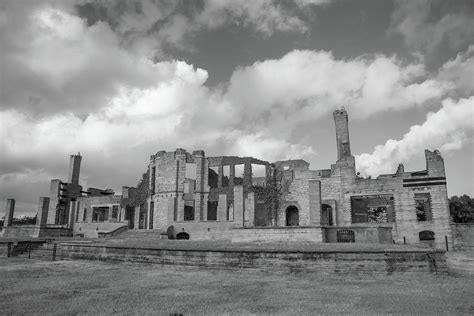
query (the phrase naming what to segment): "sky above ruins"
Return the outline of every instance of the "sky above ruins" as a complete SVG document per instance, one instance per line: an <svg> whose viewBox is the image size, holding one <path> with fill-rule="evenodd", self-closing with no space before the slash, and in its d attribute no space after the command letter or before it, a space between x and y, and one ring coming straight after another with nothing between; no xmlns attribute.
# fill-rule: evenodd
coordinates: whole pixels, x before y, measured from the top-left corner
<svg viewBox="0 0 474 316"><path fill-rule="evenodd" d="M332 112L343 105L348 112L352 151L357 160L357 170L364 176L393 173L400 161L408 171L425 169L424 149L439 149L445 159L449 195L474 194L474 80L474 1L341 1L333 0L255 1L233 0L169 1L138 0L134 1L50 1L2 0L0 5L0 200L4 208L7 198L16 198L16 214L36 214L38 198L49 194L49 180L55 178L66 180L70 153L83 155L80 183L85 187L112 188L119 192L122 185L135 186L146 169L149 157L158 151L184 148L191 151L203 148L208 156L222 155L252 156L269 161L297 158L307 159L313 169L329 168L336 158L335 135Z"/></svg>

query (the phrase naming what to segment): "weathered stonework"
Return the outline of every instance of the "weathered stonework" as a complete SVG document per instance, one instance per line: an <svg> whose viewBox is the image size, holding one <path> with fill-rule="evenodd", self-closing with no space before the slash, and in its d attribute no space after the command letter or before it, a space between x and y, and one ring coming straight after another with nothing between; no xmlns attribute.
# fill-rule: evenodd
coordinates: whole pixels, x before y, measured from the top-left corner
<svg viewBox="0 0 474 316"><path fill-rule="evenodd" d="M177 233L185 233L191 239L219 239L232 240L232 234L242 234L237 228L243 229L256 240L264 238L303 239L333 242L372 242L379 240L415 244L420 243L438 247L453 246L453 237L449 214L444 163L443 159L438 151L425 150L426 170L407 173L401 163L394 174L381 175L375 179L358 177L354 157L351 153L347 112L343 108L333 113L336 133L337 159L328 169L311 170L308 162L301 159L269 162L250 157L223 156L206 157L204 150L196 150L192 153L180 148L170 152L160 151L152 155L139 182L136 187L123 187L122 195L115 195L113 191L90 188L84 192L79 183L81 155L71 155L68 183L54 178L50 185L49 209L45 199L40 200L39 226L59 226L74 230L74 234L85 235L106 234L106 230L120 229L124 227L131 229L161 231L165 232L172 226ZM311 233L296 234L297 230L285 232L286 226L307 227ZM262 227L272 227L277 230L261 230Z"/></svg>

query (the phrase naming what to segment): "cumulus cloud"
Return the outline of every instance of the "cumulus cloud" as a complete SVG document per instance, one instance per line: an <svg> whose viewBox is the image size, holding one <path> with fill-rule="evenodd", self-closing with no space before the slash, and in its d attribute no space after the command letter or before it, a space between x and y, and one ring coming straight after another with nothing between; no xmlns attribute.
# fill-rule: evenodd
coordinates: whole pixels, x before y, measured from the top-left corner
<svg viewBox="0 0 474 316"><path fill-rule="evenodd" d="M140 50L150 48L149 37L134 36L157 26L153 18L147 17L140 21L141 15L155 12L161 26L173 24L173 30L166 26L159 29L179 43L179 34L188 32L189 16L174 14L178 7L174 2L163 2L166 7L158 12L145 6L129 13L116 12L113 19L107 16L93 21L77 16L76 7L69 2L39 2L27 8L22 2L8 2L9 14L0 14L0 37L2 41L0 63L2 69L0 99L0 196L6 198L25 191L24 179L35 178L46 185L49 178L64 178L67 173L67 155L80 151L84 156L81 184L100 187L134 185L147 163L147 157L156 150L173 150L178 147L192 149L205 149L208 155L248 155L271 161L290 158L313 159L317 152L311 139L304 141L295 135L307 134L305 126L344 104L354 117L364 118L385 111L395 111L422 106L450 94L458 79L468 84L468 73L462 77L453 75L472 61L472 51L462 54L445 65L437 77L430 77L421 63L403 64L396 56L370 55L349 59L338 59L327 51L295 50L277 59L264 60L235 70L227 84L212 88L206 87L207 71L177 60L153 62ZM280 2L266 1L257 3L207 1L197 12L211 17L222 9L233 18L221 23L242 23L263 33L278 30L304 30L305 26L280 14ZM28 183L28 198L22 199L33 205L44 191ZM257 12L260 6L272 6L268 12ZM300 5L314 5L312 1L300 1ZM448 148L455 148L455 142L446 142ZM129 39L136 43L130 47Z"/></svg>
<svg viewBox="0 0 474 316"><path fill-rule="evenodd" d="M359 57L351 60L337 60L330 52L302 50L295 50L279 59L268 60L257 62L250 66L238 69L232 75L226 97L249 111L241 112L248 119L260 119L261 115L270 116L283 115L286 119L294 122L308 119L313 120L320 118L340 105L346 105L354 117L366 117L382 111L401 110L422 105L431 100L440 98L445 92L445 84L427 78L423 65L419 64L402 65L396 58L380 55Z"/></svg>
<svg viewBox="0 0 474 316"><path fill-rule="evenodd" d="M304 0L288 1L266 0L255 1L237 0L206 0L199 2L139 0L125 1L96 1L84 0L77 3L79 13L86 18L90 25L99 21L107 22L119 36L123 39L123 43L135 50L150 57L162 58L166 56L166 51L168 46L180 49L191 50L193 45L187 41L200 31L214 29L229 25L236 25L249 28L262 36L269 36L276 32L304 32L308 30L307 22L302 18L305 9L329 3L329 0Z"/></svg>
<svg viewBox="0 0 474 316"><path fill-rule="evenodd" d="M446 83L451 85L450 92L462 97L468 97L474 94L474 45L470 45L466 52L458 53L456 57L446 62L439 70L437 80L446 82Z"/></svg>
<svg viewBox="0 0 474 316"><path fill-rule="evenodd" d="M392 15L392 29L402 35L407 46L413 50L427 56L430 59L440 58L438 55L446 53L455 53L460 50L464 50L471 43L474 36L474 7L471 0L465 0L455 1L455 3L438 0L434 1L426 0L401 0L396 2L394 13Z"/></svg>
<svg viewBox="0 0 474 316"><path fill-rule="evenodd" d="M372 154L361 154L356 157L356 163L361 174L375 176L384 173L389 173L394 172L398 163L408 161L420 152L420 148L439 149L442 153L446 153L460 149L463 145L468 144L472 145L474 138L474 96L467 99L461 99L457 101L450 99L446 99L442 101L442 107L436 112L429 112L423 124L412 126L409 132L405 134L401 140L396 140L390 139L383 145L376 146Z"/></svg>

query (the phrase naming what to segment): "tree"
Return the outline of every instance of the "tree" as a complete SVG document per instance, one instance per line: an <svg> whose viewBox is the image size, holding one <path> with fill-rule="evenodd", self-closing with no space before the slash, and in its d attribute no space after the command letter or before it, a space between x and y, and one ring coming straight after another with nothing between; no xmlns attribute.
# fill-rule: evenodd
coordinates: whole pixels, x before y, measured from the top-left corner
<svg viewBox="0 0 474 316"><path fill-rule="evenodd" d="M464 194L465 195L459 197L457 196L452 196L449 200L449 204L450 214L453 222L458 223L465 223L474 222L474 199L470 198L468 195Z"/></svg>

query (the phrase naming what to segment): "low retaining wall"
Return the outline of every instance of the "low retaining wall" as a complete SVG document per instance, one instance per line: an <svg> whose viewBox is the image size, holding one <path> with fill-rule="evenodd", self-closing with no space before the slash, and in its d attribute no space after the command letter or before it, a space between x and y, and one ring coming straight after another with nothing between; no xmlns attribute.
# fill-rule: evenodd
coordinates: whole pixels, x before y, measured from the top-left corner
<svg viewBox="0 0 474 316"><path fill-rule="evenodd" d="M84 244L61 243L60 256L64 259L81 259L115 261L123 261L169 265L182 265L226 269L254 269L268 271L325 273L326 274L341 273L388 274L401 272L414 273L447 274L445 255L443 251L430 250L422 251L388 251L370 252L298 251L230 250L176 250L148 248L130 248L126 247Z"/></svg>
<svg viewBox="0 0 474 316"><path fill-rule="evenodd" d="M72 230L61 226L47 226L25 225L15 226L4 227L3 232L3 237L8 238L33 238L56 237L72 237Z"/></svg>
<svg viewBox="0 0 474 316"><path fill-rule="evenodd" d="M297 242L301 241L316 242L323 242L323 228L319 227L253 227L251 228L234 228L230 233L232 238L232 242Z"/></svg>
<svg viewBox="0 0 474 316"><path fill-rule="evenodd" d="M454 250L465 251L474 250L474 223L465 224L457 223L455 224L451 224L452 231L453 235Z"/></svg>
<svg viewBox="0 0 474 316"><path fill-rule="evenodd" d="M352 231L354 234L354 243L371 243L390 244L393 242L392 235L392 227L386 226L350 226L346 227L340 226L329 226L324 228L325 230L325 241L329 243L334 243L338 242L337 237L338 231Z"/></svg>

